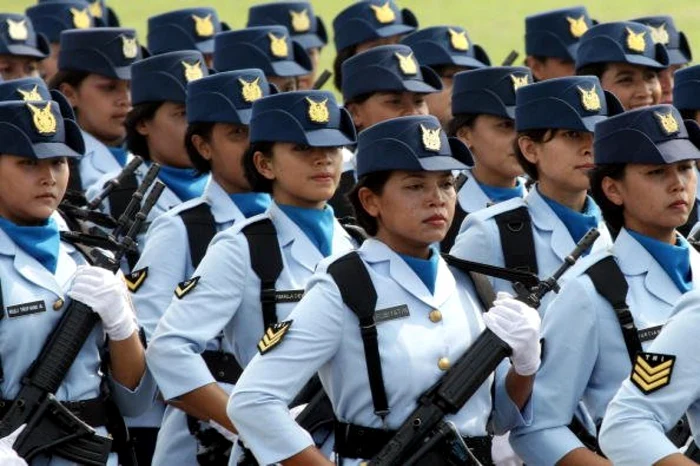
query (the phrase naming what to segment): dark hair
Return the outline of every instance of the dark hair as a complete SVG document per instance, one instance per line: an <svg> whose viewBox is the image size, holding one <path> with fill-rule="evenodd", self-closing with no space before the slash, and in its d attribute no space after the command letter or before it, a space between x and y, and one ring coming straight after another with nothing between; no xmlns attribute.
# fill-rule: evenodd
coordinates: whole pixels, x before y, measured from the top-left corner
<svg viewBox="0 0 700 466"><path fill-rule="evenodd" d="M616 237L620 230L624 225L624 206L619 206L610 201L603 191L602 186L602 182L605 177L609 177L615 180L619 180L623 179L627 164L622 163L614 164L597 165L589 172L590 182L590 193L592 197L601 210L604 219L607 223L613 237Z"/></svg>
<svg viewBox="0 0 700 466"><path fill-rule="evenodd" d="M537 143L545 143L550 141L558 134L559 130L557 129L535 129L531 130L521 131L517 133L517 136L514 142L514 149L516 157L525 172L532 180L537 181L538 179L538 173L537 166L526 159L520 148L518 140L522 137L527 137Z"/></svg>
<svg viewBox="0 0 700 466"><path fill-rule="evenodd" d="M384 187L393 171L381 171L368 174L360 178L353 188L348 194L348 198L353 208L355 218L360 226L371 236L375 236L378 231L378 222L376 218L368 214L362 205L359 198L359 190L362 188L367 188L377 195L381 195Z"/></svg>
<svg viewBox="0 0 700 466"><path fill-rule="evenodd" d="M257 170L254 161L254 154L259 151L267 157L272 157L274 142L269 141L251 143L244 154L242 162L245 177L251 186L251 191L255 192L272 193L273 181L266 178Z"/></svg>
<svg viewBox="0 0 700 466"><path fill-rule="evenodd" d="M599 63L594 63L588 64L576 70L576 75L580 76L587 75L592 75L602 79L602 76L609 66L609 62L603 62Z"/></svg>
<svg viewBox="0 0 700 466"><path fill-rule="evenodd" d="M448 137L457 137L458 132L462 127L466 127L473 128L477 118L481 114L469 113L464 113L460 114L454 115L452 119L445 125L446 127L445 131Z"/></svg>
<svg viewBox="0 0 700 466"><path fill-rule="evenodd" d="M159 108L163 105L163 101L157 102L147 102L138 104L132 107L127 116L124 124L126 129L126 136L125 141L127 150L133 154L141 157L145 160L150 160L150 154L146 137L142 135L138 132L137 127L141 122L151 120Z"/></svg>
<svg viewBox="0 0 700 466"><path fill-rule="evenodd" d="M342 92L342 64L348 59L352 57L356 54L356 46L352 45L344 48L338 51L334 59L333 66L333 79L334 85L338 91Z"/></svg>
<svg viewBox="0 0 700 466"><path fill-rule="evenodd" d="M47 84L50 89L60 90L60 86L65 83L73 87L78 87L91 73L87 71L69 70L59 70L55 75L51 77Z"/></svg>
<svg viewBox="0 0 700 466"><path fill-rule="evenodd" d="M211 172L211 162L203 157L196 148L192 140L196 134L206 141L210 143L213 128L216 124L216 122L195 122L189 124L186 131L185 140L185 147L189 158L196 171L200 174L205 174Z"/></svg>
<svg viewBox="0 0 700 466"><path fill-rule="evenodd" d="M695 120L697 115L700 110L700 109L679 109L679 111L683 120Z"/></svg>

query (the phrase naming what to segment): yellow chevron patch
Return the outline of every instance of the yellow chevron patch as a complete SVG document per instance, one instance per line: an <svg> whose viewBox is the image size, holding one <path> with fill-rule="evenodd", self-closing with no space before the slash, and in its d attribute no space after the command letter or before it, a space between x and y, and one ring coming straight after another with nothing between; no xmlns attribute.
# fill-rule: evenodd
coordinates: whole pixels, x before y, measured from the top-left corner
<svg viewBox="0 0 700 466"><path fill-rule="evenodd" d="M266 330L262 338L258 344L258 350L262 356L281 343L293 321L289 319L289 321L280 322L274 324Z"/></svg>
<svg viewBox="0 0 700 466"><path fill-rule="evenodd" d="M671 355L641 352L637 355L630 379L639 390L646 395L650 394L670 384L671 377L676 357Z"/></svg>
<svg viewBox="0 0 700 466"><path fill-rule="evenodd" d="M181 299L186 295L192 291L198 283L200 277L198 276L190 279L186 281L179 283L174 292L176 297L179 299Z"/></svg>
<svg viewBox="0 0 700 466"><path fill-rule="evenodd" d="M133 293L135 293L141 287L148 275L148 266L142 269L136 270L124 276L125 281L128 289Z"/></svg>

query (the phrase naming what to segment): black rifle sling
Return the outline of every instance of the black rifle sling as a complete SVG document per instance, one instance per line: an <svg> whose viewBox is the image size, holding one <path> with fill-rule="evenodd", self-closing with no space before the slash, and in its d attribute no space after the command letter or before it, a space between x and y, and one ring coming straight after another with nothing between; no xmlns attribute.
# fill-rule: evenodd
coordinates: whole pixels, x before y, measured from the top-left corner
<svg viewBox="0 0 700 466"><path fill-rule="evenodd" d="M368 372L368 376L375 414L384 419L389 412L388 402L382 372L375 318L375 309L377 301L377 294L366 267L357 252L351 252L332 263L328 268L328 273L332 276L338 287L343 301L358 318Z"/></svg>
<svg viewBox="0 0 700 466"><path fill-rule="evenodd" d="M445 237L440 244L440 251L447 253L453 246L462 224L468 214L461 206L459 199L459 192L468 179L468 176L464 173L460 173L455 180L455 190L458 195L456 199L454 216L451 224Z"/></svg>
<svg viewBox="0 0 700 466"><path fill-rule="evenodd" d="M538 270L531 219L527 207L523 206L516 209L504 212L494 217L498 227L505 264L505 268L528 271L537 275Z"/></svg>
<svg viewBox="0 0 700 466"><path fill-rule="evenodd" d="M185 226L187 234L191 260L194 268L198 266L205 254L208 246L211 241L216 234L216 223L209 205L205 203L202 203L179 213Z"/></svg>
<svg viewBox="0 0 700 466"><path fill-rule="evenodd" d="M114 219L119 219L126 209L138 187L139 183L136 174L132 173L125 178L122 183L109 193L108 196L110 210L110 214Z"/></svg>
<svg viewBox="0 0 700 466"><path fill-rule="evenodd" d="M261 302L264 326L266 329L278 322L276 311L276 282L283 269L283 263L276 230L271 220L266 218L245 226L242 230L248 241L252 269L261 281Z"/></svg>

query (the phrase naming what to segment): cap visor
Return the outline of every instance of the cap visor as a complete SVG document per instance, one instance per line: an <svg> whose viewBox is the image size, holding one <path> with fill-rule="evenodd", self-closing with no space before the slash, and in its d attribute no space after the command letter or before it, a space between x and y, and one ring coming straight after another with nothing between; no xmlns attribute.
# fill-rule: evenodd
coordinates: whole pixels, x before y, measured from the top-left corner
<svg viewBox="0 0 700 466"><path fill-rule="evenodd" d="M37 48L25 45L9 45L7 48L9 52L13 55L20 56L24 56L35 57L41 59L48 57L46 54L42 52Z"/></svg>
<svg viewBox="0 0 700 466"><path fill-rule="evenodd" d="M131 80L131 69L130 65L125 67L117 67L112 69L113 74L113 78L114 77L121 80Z"/></svg>
<svg viewBox="0 0 700 466"><path fill-rule="evenodd" d="M669 59L669 65L680 65L689 63L691 60L682 52L678 49L671 49L667 48L668 55Z"/></svg>
<svg viewBox="0 0 700 466"><path fill-rule="evenodd" d="M656 144L657 148L662 155L666 163L672 163L687 160L700 159L700 151L689 139L674 139Z"/></svg>
<svg viewBox="0 0 700 466"><path fill-rule="evenodd" d="M644 66L657 69L662 69L666 67L657 61L653 59L644 56L638 55L625 54L625 60L631 64Z"/></svg>
<svg viewBox="0 0 700 466"><path fill-rule="evenodd" d="M579 41L574 43L566 47L569 57L568 55L567 59L575 62L576 60L577 52L580 45Z"/></svg>
<svg viewBox="0 0 700 466"><path fill-rule="evenodd" d="M403 80L403 90L416 93L421 93L423 94L440 92L440 90L422 81L418 80Z"/></svg>
<svg viewBox="0 0 700 466"><path fill-rule="evenodd" d="M510 118L514 120L515 118L515 116L516 106L506 106L504 107L506 115Z"/></svg>
<svg viewBox="0 0 700 466"><path fill-rule="evenodd" d="M379 28L375 31L378 36L383 38L397 35L406 34L415 31L416 27L409 26L402 24L392 25L384 27Z"/></svg>
<svg viewBox="0 0 700 466"><path fill-rule="evenodd" d="M319 129L319 130L306 131L306 137L308 145L312 147L331 147L344 146L354 144L354 140L347 137L348 136L341 131L336 129Z"/></svg>
<svg viewBox="0 0 700 466"><path fill-rule="evenodd" d="M278 61L272 62L272 68L276 76L285 77L302 76L310 73L311 70L306 69L301 66L297 63L288 59L283 61Z"/></svg>
<svg viewBox="0 0 700 466"><path fill-rule="evenodd" d="M307 34L294 35L291 38L300 44L303 48L307 50L313 48L323 48L325 44L316 34L311 33Z"/></svg>
<svg viewBox="0 0 700 466"><path fill-rule="evenodd" d="M489 66L484 63L474 58L466 56L452 55L451 58L454 65L467 67L474 68L483 68Z"/></svg>
<svg viewBox="0 0 700 466"><path fill-rule="evenodd" d="M197 49L204 54L210 54L214 53L214 39L204 40L206 41L197 42L196 45Z"/></svg>
<svg viewBox="0 0 700 466"><path fill-rule="evenodd" d="M424 171L442 171L461 170L469 168L469 167L452 156L442 155L438 155L431 157L422 157L418 160Z"/></svg>
<svg viewBox="0 0 700 466"><path fill-rule="evenodd" d="M78 158L82 156L80 154L63 143L38 143L32 145L37 159L44 159L58 157L65 157Z"/></svg>
<svg viewBox="0 0 700 466"><path fill-rule="evenodd" d="M592 116L586 117L581 118L581 121L586 130L590 132L594 132L595 125L598 123L607 119L607 116L603 115L596 115Z"/></svg>

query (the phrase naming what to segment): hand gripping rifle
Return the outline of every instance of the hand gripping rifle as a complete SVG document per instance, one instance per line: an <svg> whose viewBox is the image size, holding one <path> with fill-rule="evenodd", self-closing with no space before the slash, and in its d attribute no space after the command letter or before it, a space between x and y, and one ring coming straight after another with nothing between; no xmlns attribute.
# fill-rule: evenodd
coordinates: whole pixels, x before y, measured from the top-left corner
<svg viewBox="0 0 700 466"><path fill-rule="evenodd" d="M440 441L441 437L449 433L449 429L445 428L445 416L457 413L467 402L502 361L512 353L511 347L487 328L466 351L451 369L418 399L418 406L404 422L393 437L375 457L369 462L367 466L407 466L416 464L429 449ZM597 230L591 228L558 270L550 277L523 295L519 295L518 299L531 306L538 304L542 297L550 291L555 290L557 281L593 243L599 234ZM466 260L462 264L469 264Z"/></svg>
<svg viewBox="0 0 700 466"><path fill-rule="evenodd" d="M26 460L30 460L38 454L45 453L55 455L80 464L102 466L106 463L111 447L111 439L97 435L95 430L77 417L57 400L54 395L99 319L89 306L74 300L69 305L57 326L47 340L39 355L22 379L20 391L0 423L0 437L6 436L23 424L28 424L14 444L15 451ZM134 246L134 240L149 212L155 204L165 186L157 181L141 207L141 200L155 178L148 183L143 183L132 198L120 223L110 237L119 247L112 258L96 249L91 252L94 264L116 273L119 269L121 259L128 249Z"/></svg>

